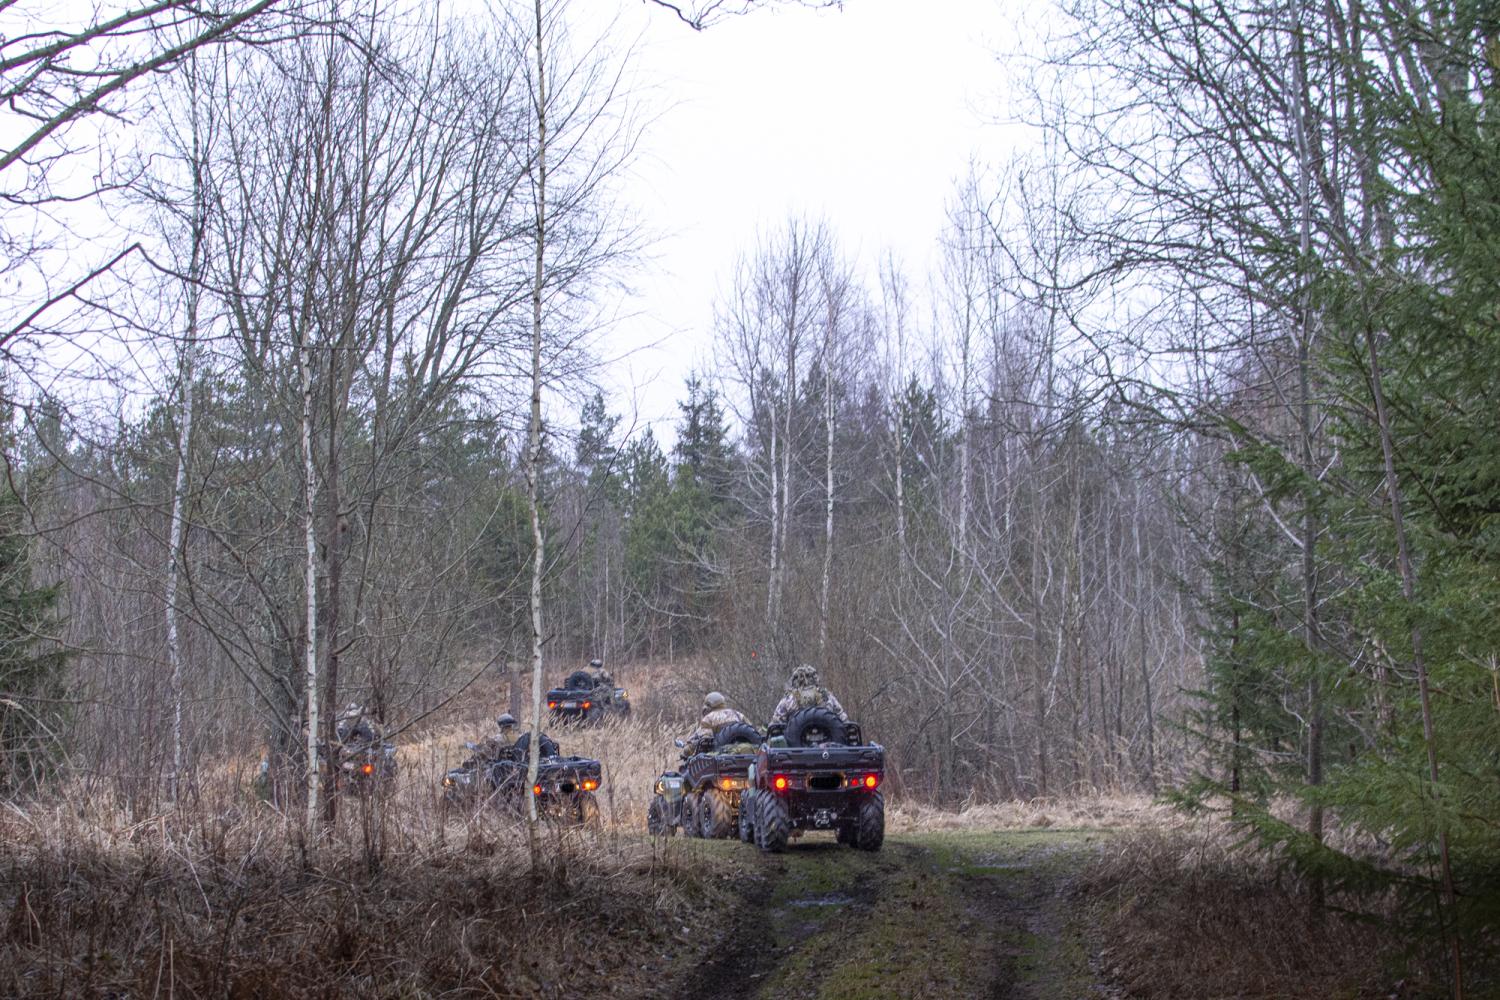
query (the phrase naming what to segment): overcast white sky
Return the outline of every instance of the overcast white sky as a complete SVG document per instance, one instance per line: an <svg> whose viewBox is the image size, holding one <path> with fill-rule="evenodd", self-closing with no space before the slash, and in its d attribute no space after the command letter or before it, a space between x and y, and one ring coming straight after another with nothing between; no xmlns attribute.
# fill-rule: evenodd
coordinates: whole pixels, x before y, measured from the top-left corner
<svg viewBox="0 0 1500 1000"><path fill-rule="evenodd" d="M758 228L777 227L794 212L826 217L846 252L870 269L888 247L906 262L913 285L924 284L949 197L972 157L993 164L1008 155L1007 143L1020 141L1020 130L986 124L1004 109L1007 70L995 53L1010 47L1012 16L998 0L847 0L842 11L780 7L724 21L698 34L661 8L638 0L585 0L573 12L578 36L598 33L586 18L617 16L620 39L639 38L635 74L654 91L646 100L662 113L650 128L627 197L659 239L652 264L635 282L640 295L618 308L626 316L607 343L619 352L634 351L606 373L611 409L656 426L658 436L669 440L685 375L708 364L715 298L730 279L736 256L753 245Z"/></svg>

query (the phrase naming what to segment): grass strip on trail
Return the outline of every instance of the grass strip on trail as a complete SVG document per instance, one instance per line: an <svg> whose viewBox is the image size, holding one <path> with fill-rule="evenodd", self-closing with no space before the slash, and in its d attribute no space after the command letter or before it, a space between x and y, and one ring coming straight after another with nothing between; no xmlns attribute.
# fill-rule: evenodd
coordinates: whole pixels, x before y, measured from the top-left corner
<svg viewBox="0 0 1500 1000"><path fill-rule="evenodd" d="M882 852L867 855L814 835L796 843L785 854L765 856L728 842L700 846L718 864L743 865L742 904L700 966L685 971L686 994L722 995L727 988L744 997L850 1000L903 997L1013 997L1059 1000L1109 995L1095 985L1089 959L1091 948L1061 893L1070 876L1091 857L1097 832L1043 831L953 831L889 836Z"/></svg>

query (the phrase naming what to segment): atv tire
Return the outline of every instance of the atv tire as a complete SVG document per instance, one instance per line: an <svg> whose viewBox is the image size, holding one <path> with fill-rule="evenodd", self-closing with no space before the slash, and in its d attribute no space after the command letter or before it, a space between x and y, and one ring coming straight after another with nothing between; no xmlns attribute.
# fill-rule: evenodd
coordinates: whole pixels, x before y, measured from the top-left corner
<svg viewBox="0 0 1500 1000"><path fill-rule="evenodd" d="M596 797L592 792L583 792L576 796L573 809L575 822L583 828L590 831L598 831L602 829L602 821L601 812Z"/></svg>
<svg viewBox="0 0 1500 1000"><path fill-rule="evenodd" d="M844 724L835 712L820 706L803 709L793 714L787 721L784 735L789 747L813 747L823 743L846 745ZM822 733L823 739L814 739L814 730Z"/></svg>
<svg viewBox="0 0 1500 1000"><path fill-rule="evenodd" d="M718 730L714 738L714 748L720 749L735 743L746 743L758 745L762 742L763 737L755 727L747 723L735 722L727 725Z"/></svg>
<svg viewBox="0 0 1500 1000"><path fill-rule="evenodd" d="M681 806L681 824L685 836L695 838L701 836L700 821L698 814L698 794L686 794L683 799Z"/></svg>
<svg viewBox="0 0 1500 1000"><path fill-rule="evenodd" d="M790 815L786 801L781 796L769 794L755 796L760 807L756 829L756 844L764 852L779 853L785 849L789 840L791 827Z"/></svg>
<svg viewBox="0 0 1500 1000"><path fill-rule="evenodd" d="M720 839L729 837L734 831L733 809L728 797L724 792L716 789L709 789L702 794L699 810L701 835L707 839Z"/></svg>
<svg viewBox="0 0 1500 1000"><path fill-rule="evenodd" d="M662 796L657 795L652 798L648 808L646 825L649 835L671 837L676 833L676 826L671 822L667 804Z"/></svg>
<svg viewBox="0 0 1500 1000"><path fill-rule="evenodd" d="M755 826L753 820L753 812L756 807L756 800L752 791L744 791L740 797L738 820L738 835L741 843L753 843L755 835Z"/></svg>
<svg viewBox="0 0 1500 1000"><path fill-rule="evenodd" d="M885 826L884 818L883 796L879 791L870 793L859 805L856 823L853 829L852 846L864 851L878 851L883 843Z"/></svg>

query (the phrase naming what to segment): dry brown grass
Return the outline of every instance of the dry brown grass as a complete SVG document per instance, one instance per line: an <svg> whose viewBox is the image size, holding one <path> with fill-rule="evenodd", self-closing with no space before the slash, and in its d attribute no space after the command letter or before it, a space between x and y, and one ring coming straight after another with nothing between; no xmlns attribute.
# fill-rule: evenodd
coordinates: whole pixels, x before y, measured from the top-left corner
<svg viewBox="0 0 1500 1000"><path fill-rule="evenodd" d="M7 815L0 842L0 995L64 997L241 996L245 997L592 996L614 991L650 995L630 985L682 951L681 930L722 891L713 879L694 872L691 847L549 828L544 835L542 866L532 869L521 825L495 814L439 820L354 809L315 851L304 851L290 822L266 812L165 816L130 824L100 808L55 805Z"/></svg>
<svg viewBox="0 0 1500 1000"><path fill-rule="evenodd" d="M956 811L900 800L888 803L887 826L889 831L914 833L970 829L999 830L1056 828L1061 829L1083 828L1111 830L1170 827L1183 822L1172 810L1142 796L1100 794L1069 799L1016 800L997 803L970 803Z"/></svg>
<svg viewBox="0 0 1500 1000"><path fill-rule="evenodd" d="M462 742L483 735L486 727L461 721L400 739L398 779L380 800L340 799L337 823L311 850L302 841L299 810L283 814L253 794L254 753L202 767L195 797L181 808L136 816L76 783L46 802L0 806L0 996L408 997L652 995L655 974L691 947L681 930L725 891L715 875L697 871L692 844L653 842L641 834L651 783L671 746L671 732L650 721L629 721L593 729L556 732L565 750L605 761L601 833L546 826L540 868L530 865L524 822L498 809L443 810L437 793L442 773L465 757Z"/></svg>
<svg viewBox="0 0 1500 1000"><path fill-rule="evenodd" d="M1187 1000L1314 998L1395 998L1427 995L1434 986L1427 969L1407 955L1407 943L1392 929L1339 912L1353 901L1332 897L1321 917L1314 917L1306 887L1260 853L1236 845L1232 832L1218 822L1174 819L1166 825L1141 828L1110 839L1075 888L1092 903L1105 945L1102 964L1110 979L1136 997Z"/></svg>

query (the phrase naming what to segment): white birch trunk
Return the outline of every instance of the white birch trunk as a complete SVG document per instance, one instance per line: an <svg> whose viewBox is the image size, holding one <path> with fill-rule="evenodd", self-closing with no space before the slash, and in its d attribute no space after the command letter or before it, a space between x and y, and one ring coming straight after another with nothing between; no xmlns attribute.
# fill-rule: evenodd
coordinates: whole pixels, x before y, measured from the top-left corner
<svg viewBox="0 0 1500 1000"><path fill-rule="evenodd" d="M200 298L199 282L203 268L204 218L200 135L195 111L191 128L193 184L192 195L191 245L186 300L187 308L185 338L179 364L181 399L177 464L174 481L165 590L166 639L172 702L172 766L168 795L173 803L179 800L184 762L183 716L184 676L177 613L180 567L184 558L185 512L194 403L194 381L196 374L197 327ZM195 61L189 72L196 73Z"/></svg>
<svg viewBox="0 0 1500 1000"><path fill-rule="evenodd" d="M317 640L317 554L315 524L316 485L312 441L313 390L311 349L306 340L307 333L304 329L299 348L302 392L301 439L304 477L305 579L306 601L305 686L307 726L305 783L307 802L307 831L309 844L315 839L318 822L320 771L318 751L319 718Z"/></svg>
<svg viewBox="0 0 1500 1000"><path fill-rule="evenodd" d="M778 435L774 418L771 422L771 433L769 458L770 478L769 500L770 512L770 543L768 584L766 613L768 623L774 622L779 600L778 586L779 578L779 556L780 508L778 454Z"/></svg>
<svg viewBox="0 0 1500 1000"><path fill-rule="evenodd" d="M532 867L538 862L538 803L531 789L535 786L539 772L543 686L542 623L542 584L544 565L544 543L539 504L539 482L542 442L541 384L542 322L542 304L545 273L547 136L546 94L542 2L534 0L537 63L536 108L538 135L535 206L535 269L532 292L531 391L526 470L529 509L534 550L529 600L531 621L532 711L527 772L527 794Z"/></svg>
<svg viewBox="0 0 1500 1000"><path fill-rule="evenodd" d="M970 473L971 459L969 408L972 360L971 356L972 322L971 313L966 304L965 328L962 335L961 358L959 433L959 504L956 546L960 559L966 554L970 503Z"/></svg>
<svg viewBox="0 0 1500 1000"><path fill-rule="evenodd" d="M828 337L824 369L825 470L825 548L821 575L819 651L820 658L826 665L829 627L829 611L834 535L834 483L835 409L833 403L833 309L830 305Z"/></svg>
<svg viewBox="0 0 1500 1000"><path fill-rule="evenodd" d="M178 446L178 460L174 483L172 511L169 532L165 602L167 652L171 676L173 758L169 794L172 802L178 801L184 764L183 713L184 691L184 674L179 635L177 607L179 584L179 567L184 556L184 530L189 454L193 421L197 303L197 292L195 287L189 290L187 341L179 368L182 396Z"/></svg>

